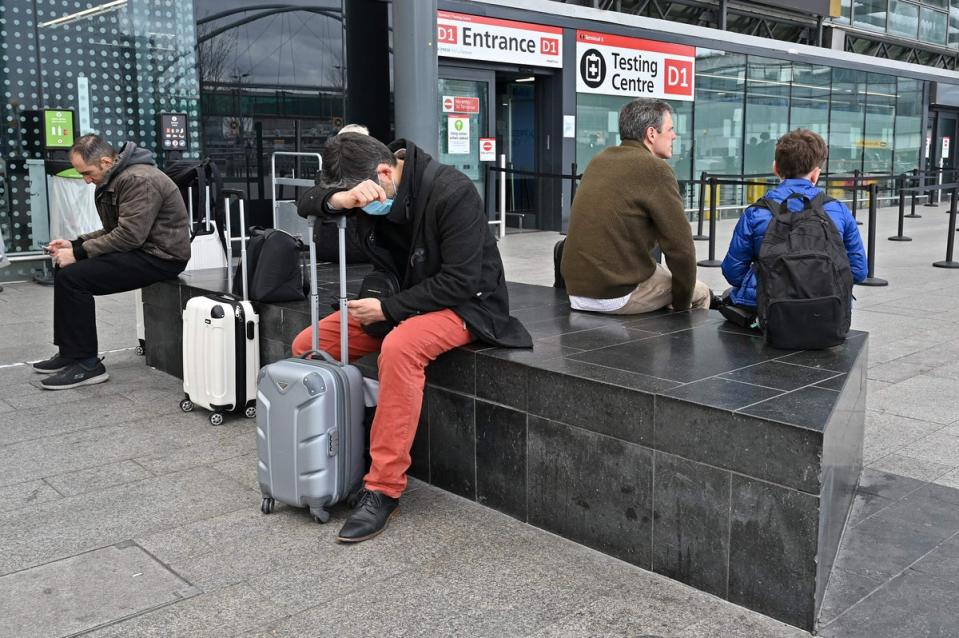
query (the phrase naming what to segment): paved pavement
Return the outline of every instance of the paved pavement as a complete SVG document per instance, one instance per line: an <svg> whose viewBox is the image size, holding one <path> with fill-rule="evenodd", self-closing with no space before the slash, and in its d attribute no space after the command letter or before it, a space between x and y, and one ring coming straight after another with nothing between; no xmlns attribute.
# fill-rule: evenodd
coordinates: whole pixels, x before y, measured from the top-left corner
<svg viewBox="0 0 959 638"><path fill-rule="evenodd" d="M0 550L0 636L191 636L446 635L787 637L808 634L698 591L582 547L413 480L400 514L383 537L354 547L339 546L332 540L346 513L337 510L328 526L316 526L304 512L282 508L269 518L259 513L253 423L241 418L212 429L202 413L183 414L178 408L179 381L149 368L135 354L132 294L98 300L101 344L112 380L97 386L50 394L37 388L38 377L21 363L50 355L52 290L31 284L11 284L0 293ZM877 274L890 280L887 288L858 288L853 327L871 331L866 453L867 468L823 613L823 636L958 636L959 627L959 397L954 388L959 370L959 272L932 268L930 262L944 257L947 218L940 210L922 208L923 220L907 220L911 243L886 242L894 227L893 209L882 210ZM551 251L557 233L510 235L501 245L510 280L551 284ZM715 289L724 287L719 269L701 269L701 277ZM733 222L720 222L718 252L722 256Z"/></svg>

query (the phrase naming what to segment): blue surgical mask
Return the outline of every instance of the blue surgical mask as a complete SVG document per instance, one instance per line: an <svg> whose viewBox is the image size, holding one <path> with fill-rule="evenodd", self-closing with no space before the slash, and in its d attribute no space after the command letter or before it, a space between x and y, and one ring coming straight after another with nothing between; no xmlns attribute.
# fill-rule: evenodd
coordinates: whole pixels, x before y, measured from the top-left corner
<svg viewBox="0 0 959 638"><path fill-rule="evenodd" d="M382 202L375 200L362 207L363 211L370 215L377 216L387 215L391 209L394 199L391 197ZM391 180L394 190L394 197L396 192L396 186L392 179Z"/></svg>
<svg viewBox="0 0 959 638"><path fill-rule="evenodd" d="M393 202L393 198L389 198L382 202L375 200L362 207L363 211L370 215L379 216L388 214L392 206Z"/></svg>

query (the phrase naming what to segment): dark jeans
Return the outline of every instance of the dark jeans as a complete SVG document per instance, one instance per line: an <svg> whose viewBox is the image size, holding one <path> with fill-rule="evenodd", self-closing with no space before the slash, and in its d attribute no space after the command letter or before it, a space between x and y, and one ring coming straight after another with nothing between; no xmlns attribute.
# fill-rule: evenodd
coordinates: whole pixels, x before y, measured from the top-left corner
<svg viewBox="0 0 959 638"><path fill-rule="evenodd" d="M80 359L95 356L98 351L94 295L104 295L133 290L161 281L175 278L186 267L186 262L165 260L137 250L123 253L110 253L82 260L68 266L55 269L54 286L54 344L58 346L61 356L74 359Z"/></svg>

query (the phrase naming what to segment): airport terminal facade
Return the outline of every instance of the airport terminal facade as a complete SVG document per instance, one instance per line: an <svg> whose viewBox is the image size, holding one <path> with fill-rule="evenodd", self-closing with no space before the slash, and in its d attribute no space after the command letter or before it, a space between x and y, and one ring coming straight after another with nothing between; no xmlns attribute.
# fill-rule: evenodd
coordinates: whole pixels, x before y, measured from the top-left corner
<svg viewBox="0 0 959 638"><path fill-rule="evenodd" d="M438 64L421 71L437 88L416 114L436 133L422 144L471 177L494 215L496 192L487 168L504 158L510 168L537 175L514 174L506 182L511 225L560 231L569 215L570 180L543 177L581 172L601 148L618 142L616 115L623 103L642 94L666 99L673 105L678 136L672 163L679 179L693 179L705 170L715 174L767 173L776 137L795 127L807 127L827 137L830 147L828 174L888 173L956 166L954 145L959 129L959 0L810 2L800 13L784 2L590 2L442 0L411 5L435 21ZM64 145L71 137L95 131L118 143L129 140L156 152L161 165L171 157L213 157L230 185L246 190L253 209L269 204L273 152L319 152L325 139L346 122L363 122L383 140L404 128L393 117L400 59L397 43L419 35L401 32L393 3L363 0L267 4L213 0L129 0L99 1L5 0L0 7L0 147L0 231L14 266L0 271L0 279L23 279L36 266L37 246L65 227L56 211L82 192L50 188L50 178L63 171ZM729 187L721 196L723 205L741 205L751 194Z"/></svg>

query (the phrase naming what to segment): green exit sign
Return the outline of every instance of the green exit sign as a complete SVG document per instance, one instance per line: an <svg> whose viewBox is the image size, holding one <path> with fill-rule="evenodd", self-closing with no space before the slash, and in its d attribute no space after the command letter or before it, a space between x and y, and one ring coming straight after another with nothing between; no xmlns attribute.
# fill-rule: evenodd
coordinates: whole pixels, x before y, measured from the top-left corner
<svg viewBox="0 0 959 638"><path fill-rule="evenodd" d="M44 125L45 147L49 149L68 149L72 147L74 143L74 139L73 110L44 110Z"/></svg>

